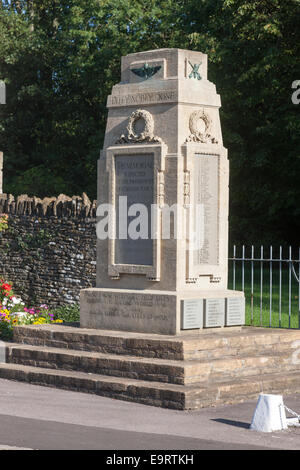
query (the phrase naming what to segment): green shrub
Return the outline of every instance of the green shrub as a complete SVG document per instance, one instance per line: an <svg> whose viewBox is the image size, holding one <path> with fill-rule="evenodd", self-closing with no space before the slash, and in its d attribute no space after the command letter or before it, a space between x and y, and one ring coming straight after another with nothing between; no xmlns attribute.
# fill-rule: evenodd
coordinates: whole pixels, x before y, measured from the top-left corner
<svg viewBox="0 0 300 470"><path fill-rule="evenodd" d="M51 309L54 315L54 319L57 320L61 320L64 322L79 322L80 320L80 308L78 304L74 304L76 305L64 305L59 307L55 309Z"/></svg>

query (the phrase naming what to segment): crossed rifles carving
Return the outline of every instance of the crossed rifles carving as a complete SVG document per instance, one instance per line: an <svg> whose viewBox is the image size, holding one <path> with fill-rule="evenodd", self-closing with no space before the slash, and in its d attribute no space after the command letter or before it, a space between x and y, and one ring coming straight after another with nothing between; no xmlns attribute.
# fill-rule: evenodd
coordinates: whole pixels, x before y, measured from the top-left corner
<svg viewBox="0 0 300 470"><path fill-rule="evenodd" d="M201 77L199 72L199 68L202 63L201 61L199 64L193 64L189 61L188 61L192 69L191 73L189 74L189 78L194 78L198 80L201 80Z"/></svg>

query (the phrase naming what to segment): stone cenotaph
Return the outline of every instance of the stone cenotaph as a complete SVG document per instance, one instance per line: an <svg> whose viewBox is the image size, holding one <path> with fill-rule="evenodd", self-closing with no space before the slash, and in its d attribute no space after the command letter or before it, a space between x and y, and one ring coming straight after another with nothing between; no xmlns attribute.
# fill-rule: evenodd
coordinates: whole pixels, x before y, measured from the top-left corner
<svg viewBox="0 0 300 470"><path fill-rule="evenodd" d="M227 152L223 145L219 114L221 103L214 84L207 80L207 56L199 52L176 49L162 49L130 54L122 58L121 82L113 87L112 93L107 99L108 115L104 145L98 164L97 275L96 288L81 290L81 327L167 335L194 334L203 329L244 325L245 319L245 301L243 292L227 290L228 264L228 197L229 167Z"/></svg>

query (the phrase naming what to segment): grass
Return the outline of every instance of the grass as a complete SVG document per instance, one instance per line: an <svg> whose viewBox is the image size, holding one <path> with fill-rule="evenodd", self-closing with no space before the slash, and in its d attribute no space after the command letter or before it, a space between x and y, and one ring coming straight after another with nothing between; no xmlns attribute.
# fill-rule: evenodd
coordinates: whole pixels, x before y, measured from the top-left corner
<svg viewBox="0 0 300 470"><path fill-rule="evenodd" d="M246 300L246 324L250 325L268 327L295 328L299 328L299 285L293 274L291 274L291 293L289 297L289 272L287 264L282 266L281 303L281 314L280 311L280 296L279 292L280 278L279 270L273 262L272 275L272 292L270 292L270 270L266 262L263 271L263 288L261 296L261 287L260 278L261 274L260 267L260 263L254 263L253 278L253 305L251 302L251 264L245 261L245 269L244 288ZM236 279L235 290L242 290L242 271L240 263L236 263ZM233 289L233 275L232 266L230 266L229 273L229 288Z"/></svg>

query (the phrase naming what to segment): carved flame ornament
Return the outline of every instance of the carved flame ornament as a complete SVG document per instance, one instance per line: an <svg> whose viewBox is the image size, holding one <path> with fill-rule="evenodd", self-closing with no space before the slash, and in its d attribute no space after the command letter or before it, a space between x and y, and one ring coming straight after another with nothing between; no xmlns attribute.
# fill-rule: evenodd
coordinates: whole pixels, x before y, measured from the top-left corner
<svg viewBox="0 0 300 470"><path fill-rule="evenodd" d="M156 143L160 143L163 141L158 137L154 135L154 122L153 117L149 111L138 109L131 114L127 127L127 135L123 135L117 140L116 144L131 143L136 143L147 142ZM136 129L136 125L138 121L143 124L142 130L138 131Z"/></svg>
<svg viewBox="0 0 300 470"><path fill-rule="evenodd" d="M211 143L216 144L219 142L215 138L211 136L212 121L209 115L205 112L203 108L200 109L193 112L190 116L189 123L189 127L191 134L186 140L186 142L192 142ZM203 132L203 122L205 128Z"/></svg>

